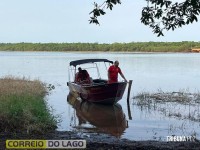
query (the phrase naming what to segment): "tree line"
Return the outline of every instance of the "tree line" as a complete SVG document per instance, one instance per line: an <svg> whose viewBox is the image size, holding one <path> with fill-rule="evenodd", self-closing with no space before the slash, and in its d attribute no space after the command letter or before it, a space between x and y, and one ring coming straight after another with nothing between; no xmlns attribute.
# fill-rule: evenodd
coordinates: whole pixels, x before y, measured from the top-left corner
<svg viewBox="0 0 200 150"><path fill-rule="evenodd" d="M200 42L183 41L181 42L140 42L120 43L105 44L93 43L0 43L0 51L61 51L65 52L76 51L87 51L91 52L95 51L108 52L190 52L192 48L200 48Z"/></svg>

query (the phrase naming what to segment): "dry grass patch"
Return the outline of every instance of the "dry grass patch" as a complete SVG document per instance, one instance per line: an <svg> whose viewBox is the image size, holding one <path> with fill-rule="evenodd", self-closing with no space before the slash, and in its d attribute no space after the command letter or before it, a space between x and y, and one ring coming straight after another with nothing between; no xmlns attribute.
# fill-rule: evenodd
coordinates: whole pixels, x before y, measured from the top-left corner
<svg viewBox="0 0 200 150"><path fill-rule="evenodd" d="M5 77L0 79L0 95L12 95L10 94L18 95L27 94L40 96L44 96L46 92L45 86L38 80L31 81L25 78L20 79L22 78L10 77Z"/></svg>

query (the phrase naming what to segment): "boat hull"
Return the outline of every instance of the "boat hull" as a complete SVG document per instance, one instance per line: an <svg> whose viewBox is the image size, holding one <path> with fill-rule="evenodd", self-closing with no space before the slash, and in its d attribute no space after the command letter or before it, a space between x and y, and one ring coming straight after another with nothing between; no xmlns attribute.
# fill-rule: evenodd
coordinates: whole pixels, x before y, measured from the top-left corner
<svg viewBox="0 0 200 150"><path fill-rule="evenodd" d="M81 98L82 99L90 102L97 103L105 104L109 104L111 105L116 103L120 100L122 99L127 83L125 82L119 82L110 84L104 83L106 84L90 85L80 85L73 82L68 82L68 85L71 93L78 94Z"/></svg>

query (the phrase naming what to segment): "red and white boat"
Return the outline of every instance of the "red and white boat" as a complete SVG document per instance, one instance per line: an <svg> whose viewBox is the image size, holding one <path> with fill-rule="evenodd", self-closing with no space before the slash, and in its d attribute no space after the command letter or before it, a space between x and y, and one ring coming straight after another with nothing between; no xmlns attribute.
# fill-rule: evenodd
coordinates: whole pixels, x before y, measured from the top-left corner
<svg viewBox="0 0 200 150"><path fill-rule="evenodd" d="M102 79L99 73L98 64L99 63L104 63L106 68L105 70L107 73L108 67L114 62L106 59L81 59L83 60L79 60L71 61L69 65L69 82L67 82L67 84L71 93L78 95L83 100L89 101L89 102L105 104L110 104L112 105L116 103L120 100L122 99L125 89L128 83L124 81L120 81L116 83L108 83L108 79ZM98 75L98 77L89 76L92 77L91 82L90 84L80 84L75 82L75 76L77 72L78 68L78 67L82 67L82 69L87 69L88 72L90 71L88 70L95 67ZM92 67L87 66L92 63ZM82 66L86 64L86 67ZM93 74L93 72L88 73L91 74Z"/></svg>

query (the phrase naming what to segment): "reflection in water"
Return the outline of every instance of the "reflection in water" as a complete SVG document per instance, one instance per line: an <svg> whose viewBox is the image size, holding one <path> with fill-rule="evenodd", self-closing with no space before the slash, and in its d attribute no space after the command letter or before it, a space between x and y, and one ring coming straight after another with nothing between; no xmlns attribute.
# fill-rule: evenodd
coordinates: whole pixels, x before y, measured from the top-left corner
<svg viewBox="0 0 200 150"><path fill-rule="evenodd" d="M124 132L127 127L127 121L124 113L122 109L121 105L117 104L113 105L104 105L91 103L86 101L82 101L70 93L67 98L68 103L75 109L76 116L78 120L78 123L74 123L73 126L74 128L83 129L87 129L84 125L85 124L89 123L89 124L94 126L93 131L96 132L100 132L109 134L119 138ZM91 128L87 128L90 130L91 130Z"/></svg>

